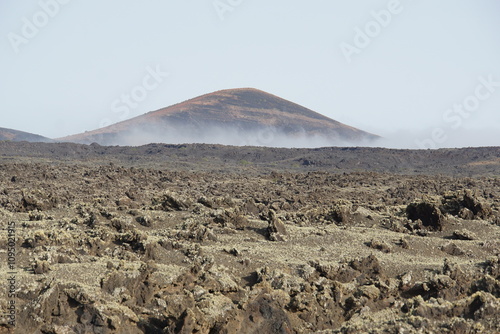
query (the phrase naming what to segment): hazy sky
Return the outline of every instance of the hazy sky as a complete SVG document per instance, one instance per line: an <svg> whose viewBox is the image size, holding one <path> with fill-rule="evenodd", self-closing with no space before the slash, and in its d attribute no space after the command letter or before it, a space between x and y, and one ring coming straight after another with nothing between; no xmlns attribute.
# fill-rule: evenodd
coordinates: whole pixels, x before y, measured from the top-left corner
<svg viewBox="0 0 500 334"><path fill-rule="evenodd" d="M102 0L1 0L0 5L0 96L1 126L35 133L53 138L90 130L220 89L254 87L293 101L339 121L387 137L389 147L440 147L500 145L500 0L396 0L386 1L364 0L323 0L309 1L287 0L169 0Z"/></svg>

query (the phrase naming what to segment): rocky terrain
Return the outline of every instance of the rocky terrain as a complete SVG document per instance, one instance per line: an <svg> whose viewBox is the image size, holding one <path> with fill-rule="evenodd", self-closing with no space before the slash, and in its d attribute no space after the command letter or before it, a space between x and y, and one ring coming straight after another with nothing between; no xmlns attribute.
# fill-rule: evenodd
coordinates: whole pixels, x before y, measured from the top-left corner
<svg viewBox="0 0 500 334"><path fill-rule="evenodd" d="M456 150L416 151L361 148L283 149L205 145L149 145L141 147L106 147L97 145L43 144L0 142L0 251L2 288L0 292L0 333L448 333L499 333L500 325L500 148L476 148ZM15 301L15 327L9 324L9 308ZM16 296L9 296L11 287Z"/></svg>
<svg viewBox="0 0 500 334"><path fill-rule="evenodd" d="M409 175L415 174L465 176L477 176L482 175L497 176L500 165L500 147L427 150L399 150L380 148L348 147L329 147L310 149L294 149L255 147L243 147L197 144L186 145L152 144L138 147L104 146L94 143L90 145L82 145L70 143L58 143L54 144L0 141L0 162L13 162L38 160L64 162L75 162L94 165L107 164L111 162L125 166L156 167L160 164L164 169L231 172L242 170L260 173L275 171L293 171L297 172L322 171L341 173L366 171L381 172Z"/></svg>

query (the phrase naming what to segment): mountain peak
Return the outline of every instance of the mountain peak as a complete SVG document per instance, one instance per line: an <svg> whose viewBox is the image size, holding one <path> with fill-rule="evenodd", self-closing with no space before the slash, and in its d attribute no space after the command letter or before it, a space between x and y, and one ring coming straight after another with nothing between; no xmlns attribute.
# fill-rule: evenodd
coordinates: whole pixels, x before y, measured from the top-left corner
<svg viewBox="0 0 500 334"><path fill-rule="evenodd" d="M318 142L321 138L321 146L341 145L376 139L376 136L346 125L297 104L255 88L238 88L221 90L207 94L118 123L101 129L63 138L61 140L85 143L95 142L105 145L139 145L153 142L182 143L205 143L239 145L287 146L293 142L297 144L301 140L314 139ZM266 141L258 138L263 136L269 137Z"/></svg>

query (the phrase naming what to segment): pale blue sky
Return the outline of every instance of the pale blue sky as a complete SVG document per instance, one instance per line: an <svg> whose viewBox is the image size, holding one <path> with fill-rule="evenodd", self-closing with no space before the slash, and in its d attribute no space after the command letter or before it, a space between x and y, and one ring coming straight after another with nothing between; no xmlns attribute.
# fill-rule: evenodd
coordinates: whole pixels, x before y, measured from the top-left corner
<svg viewBox="0 0 500 334"><path fill-rule="evenodd" d="M353 1L325 0L309 1L287 0L192 0L188 1L78 0L3 0L0 4L0 107L1 111L0 126L31 132L54 138L97 128L101 125L140 115L203 94L226 88L254 87L293 101L344 123L385 136L391 141L382 144L391 147L440 147L500 145L500 2L496 0L396 0L386 1L364 0ZM170 74L155 81L147 75L157 68ZM137 100L124 109L123 94L136 93ZM369 45L362 45L356 31L371 34ZM469 111L459 113L449 109L465 102ZM342 49L356 50L348 59ZM28 29L35 23L35 31ZM144 78L149 89L144 89ZM377 23L374 13L380 16Z"/></svg>

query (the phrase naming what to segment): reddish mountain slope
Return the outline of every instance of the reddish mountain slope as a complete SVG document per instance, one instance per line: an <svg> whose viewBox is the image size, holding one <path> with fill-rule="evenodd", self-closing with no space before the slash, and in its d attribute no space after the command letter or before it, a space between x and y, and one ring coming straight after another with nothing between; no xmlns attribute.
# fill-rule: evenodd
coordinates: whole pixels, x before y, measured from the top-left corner
<svg viewBox="0 0 500 334"><path fill-rule="evenodd" d="M11 129L4 128L0 128L0 140L15 141L41 142L52 142L52 140L48 138L42 136L29 133Z"/></svg>
<svg viewBox="0 0 500 334"><path fill-rule="evenodd" d="M312 140L328 145L332 145L370 141L379 137L341 123L294 103L256 89L245 88L220 91L205 95L125 121L100 129L66 137L58 140L82 143L96 142L102 145L138 145L153 142L180 143L212 143L236 145L293 146L286 144L304 140Z"/></svg>

